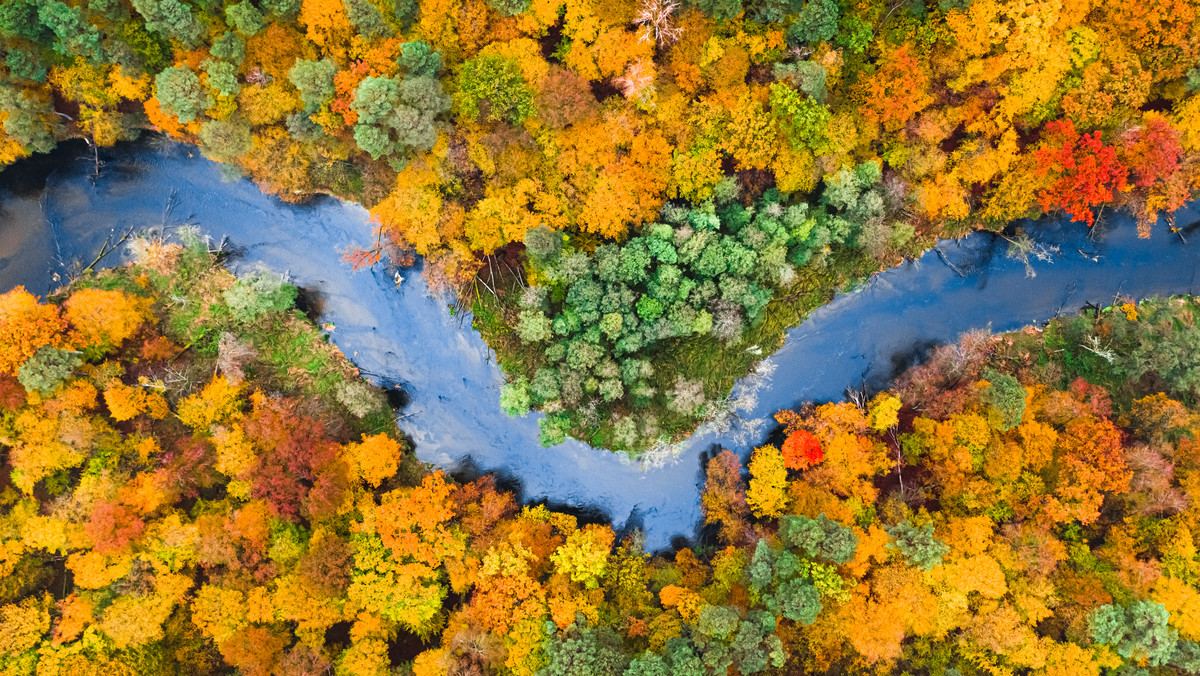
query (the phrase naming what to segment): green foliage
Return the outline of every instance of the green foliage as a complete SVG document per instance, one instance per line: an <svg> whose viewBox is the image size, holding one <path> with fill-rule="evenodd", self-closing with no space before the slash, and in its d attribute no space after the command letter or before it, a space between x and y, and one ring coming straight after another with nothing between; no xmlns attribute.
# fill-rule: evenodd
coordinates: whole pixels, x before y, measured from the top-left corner
<svg viewBox="0 0 1200 676"><path fill-rule="evenodd" d="M808 557L843 564L852 560L858 545L858 539L851 529L834 522L822 513L817 519L810 519L803 516L787 515L780 518L780 538L789 545L803 550Z"/></svg>
<svg viewBox="0 0 1200 676"><path fill-rule="evenodd" d="M836 43L854 54L859 54L865 51L870 44L874 36L873 28L857 14L850 14L842 17L839 23Z"/></svg>
<svg viewBox="0 0 1200 676"><path fill-rule="evenodd" d="M429 150L437 140L434 118L449 108L449 100L442 92L440 83L430 78L416 77L403 80L381 77L367 77L359 84L352 107L358 114L358 121L355 126L354 137L359 147L376 159L387 158L402 163L412 151Z"/></svg>
<svg viewBox="0 0 1200 676"><path fill-rule="evenodd" d="M301 98L307 111L314 112L333 98L335 91L334 77L337 71L337 65L331 60L327 58L316 61L298 59L288 74L289 81L300 91Z"/></svg>
<svg viewBox="0 0 1200 676"><path fill-rule="evenodd" d="M522 378L506 384L502 388L500 394L500 407L509 417L520 417L526 415L529 411L530 407L529 382Z"/></svg>
<svg viewBox="0 0 1200 676"><path fill-rule="evenodd" d="M282 20L289 20L300 11L301 0L259 0L259 5L271 15Z"/></svg>
<svg viewBox="0 0 1200 676"><path fill-rule="evenodd" d="M800 45L809 42L829 41L838 33L839 8L835 0L808 0L787 30L786 34L789 45Z"/></svg>
<svg viewBox="0 0 1200 676"><path fill-rule="evenodd" d="M776 83L771 85L769 100L772 112L779 121L780 126L794 148L819 152L827 143L827 132L830 115L829 109L812 98L802 98L797 91L788 86Z"/></svg>
<svg viewBox="0 0 1200 676"><path fill-rule="evenodd" d="M243 36L253 36L265 28L264 16L250 0L244 0L239 3L228 5L225 9L225 16L229 26Z"/></svg>
<svg viewBox="0 0 1200 676"><path fill-rule="evenodd" d="M888 543L888 548L894 548L900 551L912 565L923 571L928 571L942 563L943 558L949 551L948 545L933 536L934 526L931 522L919 527L912 525L908 520L893 526L884 528L893 540Z"/></svg>
<svg viewBox="0 0 1200 676"><path fill-rule="evenodd" d="M1019 425L1024 414L1026 392L1017 379L1007 374L988 369L984 374L984 379L990 383L983 396L984 402L993 407L999 412L1001 417L1000 430L1007 431Z"/></svg>
<svg viewBox="0 0 1200 676"><path fill-rule="evenodd" d="M258 269L239 277L236 283L222 294L234 319L240 322L252 322L264 314L292 309L298 291L296 287L287 283L282 276L263 269Z"/></svg>
<svg viewBox="0 0 1200 676"><path fill-rule="evenodd" d="M47 75L46 67L41 63L36 54L27 50L13 49L5 56L5 64L8 68L13 78L27 80L40 83L45 82Z"/></svg>
<svg viewBox="0 0 1200 676"><path fill-rule="evenodd" d="M735 18L743 12L743 7L742 0L693 0L696 7L710 16L717 21L722 22Z"/></svg>
<svg viewBox="0 0 1200 676"><path fill-rule="evenodd" d="M816 587L808 582L798 578L785 581L780 585L771 600L771 607L776 608L785 617L803 625L809 625L813 623L822 609L820 595Z"/></svg>
<svg viewBox="0 0 1200 676"><path fill-rule="evenodd" d="M528 10L531 4L531 0L487 0L488 5L502 16L515 16L523 13Z"/></svg>
<svg viewBox="0 0 1200 676"><path fill-rule="evenodd" d="M83 356L78 352L59 349L43 345L18 369L18 381L30 392L37 391L44 395L51 395L83 362Z"/></svg>
<svg viewBox="0 0 1200 676"><path fill-rule="evenodd" d="M827 72L824 66L813 61L800 61L791 63L775 63L773 73L776 80L787 81L818 104L824 104L828 93L826 84Z"/></svg>
<svg viewBox="0 0 1200 676"><path fill-rule="evenodd" d="M369 0L344 0L348 19L360 35L372 40L391 36L391 30L379 9Z"/></svg>
<svg viewBox="0 0 1200 676"><path fill-rule="evenodd" d="M243 38L235 33L227 31L214 40L210 52L216 58L230 63L236 66L240 66L245 58L245 42Z"/></svg>
<svg viewBox="0 0 1200 676"><path fill-rule="evenodd" d="M402 69L411 76L416 77L436 78L441 72L443 65L443 61L441 53L433 50L427 43L421 41L405 42L401 47L401 52L398 62Z"/></svg>
<svg viewBox="0 0 1200 676"><path fill-rule="evenodd" d="M178 0L131 0L136 11L144 17L146 27L150 30L160 33L166 38L177 40L186 47L193 48L199 45L202 37L202 27L188 7Z"/></svg>
<svg viewBox="0 0 1200 676"><path fill-rule="evenodd" d="M7 117L4 121L5 132L24 147L33 152L48 152L54 148L55 140L52 130L57 126L49 104L32 97L28 91L6 86L0 83L0 110L7 112Z"/></svg>
<svg viewBox="0 0 1200 676"><path fill-rule="evenodd" d="M238 118L230 118L223 120L208 120L201 125L199 136L201 148L213 158L222 161L233 161L249 152L253 145L253 138L249 124Z"/></svg>
<svg viewBox="0 0 1200 676"><path fill-rule="evenodd" d="M475 118L486 112L485 118L492 121L504 121L520 125L533 111L533 97L521 74L520 68L514 59L496 55L479 55L463 63L457 82L458 91L454 98L457 114L470 118Z"/></svg>
<svg viewBox="0 0 1200 676"><path fill-rule="evenodd" d="M1136 601L1127 606L1107 605L1096 608L1089 617L1089 628L1092 640L1098 643L1113 646L1120 655L1136 663L1144 660L1151 666L1167 665L1175 655L1178 638L1176 630L1168 626L1169 613L1162 604L1150 601Z"/></svg>
<svg viewBox="0 0 1200 676"><path fill-rule="evenodd" d="M50 41L52 33L41 21L39 17L39 4L34 0L10 0L0 4L0 34L8 37L19 38L39 43L45 43Z"/></svg>
<svg viewBox="0 0 1200 676"><path fill-rule="evenodd" d="M82 56L94 63L100 62L103 57L99 30L89 22L81 9L77 7L73 8L57 0L48 0L39 7L38 20L55 34L54 50L65 56Z"/></svg>
<svg viewBox="0 0 1200 676"><path fill-rule="evenodd" d="M622 674L629 663L629 659L622 649L622 641L611 629L605 628L584 627L571 630L561 635L557 634L545 643L546 665L538 672L538 676L592 676L596 674Z"/></svg>
<svg viewBox="0 0 1200 676"><path fill-rule="evenodd" d="M235 96L241 89L237 74L239 69L234 64L224 61L208 59L201 65L207 77L207 85L221 96Z"/></svg>
<svg viewBox="0 0 1200 676"><path fill-rule="evenodd" d="M207 88L201 84L199 77L188 67L183 66L165 69L155 77L155 94L165 112L175 116L183 123L192 122L206 109L212 105L212 100Z"/></svg>
<svg viewBox="0 0 1200 676"><path fill-rule="evenodd" d="M134 52L141 61L142 68L148 73L157 73L164 69L170 62L171 48L169 42L160 35L149 31L143 22L130 20L121 26L121 38Z"/></svg>

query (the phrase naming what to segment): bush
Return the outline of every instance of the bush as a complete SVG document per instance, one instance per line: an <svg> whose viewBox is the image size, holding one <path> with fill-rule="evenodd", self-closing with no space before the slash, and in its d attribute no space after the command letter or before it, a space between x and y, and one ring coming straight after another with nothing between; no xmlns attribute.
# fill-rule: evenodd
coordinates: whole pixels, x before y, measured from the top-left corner
<svg viewBox="0 0 1200 676"><path fill-rule="evenodd" d="M235 284L224 292L223 297L235 320L242 322L251 322L267 313L284 311L292 308L298 292L296 287L287 283L282 275L275 274L263 269L259 269L239 278Z"/></svg>
<svg viewBox="0 0 1200 676"><path fill-rule="evenodd" d="M71 376L75 369L84 362L81 353L45 346L38 349L18 370L18 380L28 392L37 391L43 395L51 395L61 383Z"/></svg>

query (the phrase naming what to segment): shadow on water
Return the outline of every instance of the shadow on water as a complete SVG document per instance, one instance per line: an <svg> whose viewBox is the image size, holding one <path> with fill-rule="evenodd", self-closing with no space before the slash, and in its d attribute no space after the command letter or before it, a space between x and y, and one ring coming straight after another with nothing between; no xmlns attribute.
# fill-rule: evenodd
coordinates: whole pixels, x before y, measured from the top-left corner
<svg viewBox="0 0 1200 676"><path fill-rule="evenodd" d="M387 389L403 432L414 442L418 456L465 479L495 471L498 483L526 500L570 507L585 522L612 520L619 528L643 528L650 550L679 545L681 537L707 539L699 524L703 460L722 447L744 455L775 432L774 411L808 401L840 400L848 387L877 390L936 346L978 327L1004 332L1074 311L1090 302L1103 308L1119 295L1133 297L1194 292L1200 245L1188 246L1160 226L1151 240L1138 240L1131 220L1110 216L1107 230L1092 240L1083 226L1051 220L1022 226L1043 245L1059 247L1053 263L1033 262L1037 277L1027 278L1024 264L1006 257L1006 240L989 232L938 243L938 250L879 275L855 291L843 294L791 331L783 348L733 389L730 420L703 428L665 461L650 467L573 440L548 450L537 443L537 414L510 420L497 405L503 378L489 349L463 318L449 316L448 299L431 296L417 270L405 270L401 285L384 266L353 272L341 259L342 251L371 243L367 212L326 197L296 207L265 195L247 180L225 181L217 165L200 158L194 147L174 146L163 153L144 141L107 152L106 170L93 184L89 165L74 161L80 150L69 147L0 172L0 292L19 284L41 294L55 286L54 275L65 276L73 258L90 261L109 234L129 228L191 223L236 250L228 265L242 273L260 264L289 275L303 290L301 308L330 327L330 337L370 378ZM1176 215L1189 240L1198 220L1194 204ZM120 264L123 253L104 259L107 265Z"/></svg>

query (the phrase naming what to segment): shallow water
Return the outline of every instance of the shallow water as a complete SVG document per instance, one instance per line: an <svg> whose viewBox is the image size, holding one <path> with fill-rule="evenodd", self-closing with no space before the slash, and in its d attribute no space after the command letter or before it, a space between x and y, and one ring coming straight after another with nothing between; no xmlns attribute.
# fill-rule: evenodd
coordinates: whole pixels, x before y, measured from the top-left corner
<svg viewBox="0 0 1200 676"><path fill-rule="evenodd" d="M521 488L523 498L574 506L646 530L648 548L665 547L674 536L693 537L698 521L702 458L721 446L745 455L772 430L771 413L805 401L841 399L847 387L877 389L932 348L976 327L1004 331L1075 311L1090 302L1104 307L1117 296L1195 293L1200 244L1189 246L1160 227L1152 240L1137 240L1131 220L1116 217L1094 242L1082 225L1048 220L1031 226L1039 241L1061 249L1053 263L1033 263L1038 276L1027 279L1023 265L1004 256L1005 241L983 233L939 245L945 260L935 252L876 276L859 290L839 296L790 333L783 349L762 363L761 375L740 381L734 391L734 410L724 424L701 430L660 466L646 468L624 457L574 441L546 450L537 444L536 414L510 420L497 406L503 377L478 333L448 314L447 299L432 298L415 270L397 289L390 272L381 268L352 273L340 256L348 247L370 243L370 229L364 209L326 197L298 207L262 194L249 180L223 181L220 168L186 145L159 152L142 143L110 150L106 170L95 182L79 147L68 145L50 155L23 162L0 173L0 293L20 283L39 295L57 286L55 275L65 279L72 261L91 262L107 238L117 239L126 229L194 224L238 253L230 263L236 272L261 264L289 274L293 282L308 290L322 321L335 325L329 337L377 382L403 389L409 400L398 421L415 442L419 458L449 469L495 471ZM1200 217L1194 204L1176 216L1189 238ZM103 260L108 266L122 260L116 254Z"/></svg>

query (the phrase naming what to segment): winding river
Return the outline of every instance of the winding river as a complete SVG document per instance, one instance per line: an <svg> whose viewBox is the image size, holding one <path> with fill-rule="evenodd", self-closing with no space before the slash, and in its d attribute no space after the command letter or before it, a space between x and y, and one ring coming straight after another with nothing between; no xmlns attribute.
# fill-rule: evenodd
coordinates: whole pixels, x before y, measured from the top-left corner
<svg viewBox="0 0 1200 676"><path fill-rule="evenodd" d="M1059 248L1052 262L1033 262L1036 277L1027 277L1025 265L1005 257L1006 241L984 233L939 243L938 250L878 275L856 291L842 294L789 333L785 346L735 387L728 419L702 429L672 454L648 465L574 441L547 450L537 444L536 414L508 419L497 405L503 377L481 337L448 311L446 298L433 298L414 270L397 289L391 272L382 268L353 272L340 259L344 249L371 241L366 211L327 197L297 207L263 194L248 179L226 180L220 168L189 146L174 145L158 150L143 142L107 151L105 172L94 181L80 145L66 144L55 153L27 160L0 173L0 293L20 284L40 295L59 285L73 261L91 262L107 238L135 228L194 224L217 241L227 237L235 272L260 264L285 272L306 291L312 309L333 326L330 339L378 382L408 395L398 423L412 437L421 460L462 472L495 471L526 500L547 500L646 531L648 549L667 547L675 537L692 537L700 518L701 463L709 452L723 447L745 454L772 430L771 413L802 402L840 399L848 386L878 389L935 346L977 327L1005 331L1077 310L1088 302L1108 306L1115 298L1199 292L1200 244L1187 246L1182 238L1200 236L1200 209L1195 202L1175 216L1184 237L1169 235L1161 226L1151 240L1137 240L1131 219L1117 216L1091 238L1083 225L1050 220L1029 225L1039 243ZM115 253L104 264L121 261Z"/></svg>

